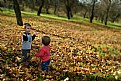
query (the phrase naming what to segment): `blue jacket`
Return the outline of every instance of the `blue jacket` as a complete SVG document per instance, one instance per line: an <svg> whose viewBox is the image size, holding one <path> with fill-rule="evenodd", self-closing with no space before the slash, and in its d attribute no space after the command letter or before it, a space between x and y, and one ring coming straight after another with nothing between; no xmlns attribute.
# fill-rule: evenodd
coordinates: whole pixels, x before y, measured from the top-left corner
<svg viewBox="0 0 121 81"><path fill-rule="evenodd" d="M31 49L32 42L34 39L36 35L33 35L32 37L30 33L26 33L25 31L23 34L25 34L25 35L22 35L22 49ZM26 35L26 36L25 35Z"/></svg>

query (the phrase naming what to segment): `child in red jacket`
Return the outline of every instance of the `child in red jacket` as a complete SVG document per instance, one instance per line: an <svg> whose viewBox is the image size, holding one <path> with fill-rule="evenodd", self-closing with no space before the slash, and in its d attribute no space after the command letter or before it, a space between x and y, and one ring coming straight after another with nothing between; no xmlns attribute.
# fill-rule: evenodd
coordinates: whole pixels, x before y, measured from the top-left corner
<svg viewBox="0 0 121 81"><path fill-rule="evenodd" d="M43 71L49 72L48 71L48 66L50 62L50 45L49 47L50 41L50 37L46 36L42 37L42 42L43 46L44 47L40 48L40 52L34 55L41 58L40 59L42 62L40 65Z"/></svg>

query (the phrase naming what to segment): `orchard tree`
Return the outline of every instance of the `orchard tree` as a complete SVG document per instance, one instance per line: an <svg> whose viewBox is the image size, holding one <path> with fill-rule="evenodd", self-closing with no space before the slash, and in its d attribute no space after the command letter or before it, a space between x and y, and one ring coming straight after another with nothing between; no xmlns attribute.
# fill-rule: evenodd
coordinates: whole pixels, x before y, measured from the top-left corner
<svg viewBox="0 0 121 81"><path fill-rule="evenodd" d="M77 3L79 3L79 1L77 0L64 0L63 4L64 2L66 9L66 13L69 20L71 17L73 17L73 9L75 4L78 5Z"/></svg>
<svg viewBox="0 0 121 81"><path fill-rule="evenodd" d="M54 14L56 15L58 12L59 8L60 4L59 6L60 0L55 0L54 2L53 0L54 6Z"/></svg>
<svg viewBox="0 0 121 81"><path fill-rule="evenodd" d="M22 20L21 13L19 6L19 4L17 0L13 0L13 7L16 15L17 23L18 25L22 26L23 24Z"/></svg>
<svg viewBox="0 0 121 81"><path fill-rule="evenodd" d="M115 0L114 2L113 0L111 7L109 15L109 17L112 23L113 21L113 24L116 20L117 22L121 15L121 1L119 0Z"/></svg>
<svg viewBox="0 0 121 81"><path fill-rule="evenodd" d="M50 0L45 0L45 4L46 14L50 14L49 10L50 8L50 2L51 4Z"/></svg>
<svg viewBox="0 0 121 81"><path fill-rule="evenodd" d="M105 18L105 25L107 25L107 24L109 13L111 6L112 0L104 0L104 1L106 5L106 11L105 15L106 13Z"/></svg>
<svg viewBox="0 0 121 81"><path fill-rule="evenodd" d="M97 0L92 0L92 6L90 19L90 23L92 23L94 17L94 13L95 7Z"/></svg>
<svg viewBox="0 0 121 81"><path fill-rule="evenodd" d="M39 17L42 11L43 5L44 7L45 0L41 0L39 9L37 13L37 14Z"/></svg>

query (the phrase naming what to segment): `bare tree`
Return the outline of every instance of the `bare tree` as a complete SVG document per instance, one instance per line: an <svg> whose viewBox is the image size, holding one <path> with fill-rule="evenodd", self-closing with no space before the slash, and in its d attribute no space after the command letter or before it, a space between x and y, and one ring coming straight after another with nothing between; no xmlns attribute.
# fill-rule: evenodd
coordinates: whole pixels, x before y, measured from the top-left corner
<svg viewBox="0 0 121 81"><path fill-rule="evenodd" d="M84 12L83 16L85 19L88 12L88 7L86 6L82 6L84 7L83 12ZM81 10L82 10L82 9L81 8Z"/></svg>
<svg viewBox="0 0 121 81"><path fill-rule="evenodd" d="M94 16L95 5L97 0L92 0L92 4L93 2L92 7L90 19L90 23L92 23Z"/></svg>
<svg viewBox="0 0 121 81"><path fill-rule="evenodd" d="M16 14L17 24L21 26L23 25L21 14L21 13L18 2L17 0L13 0L13 3L14 7L13 5L15 13Z"/></svg>
<svg viewBox="0 0 121 81"><path fill-rule="evenodd" d="M66 8L66 13L69 20L70 18L70 9L71 11L70 7L69 0L64 0Z"/></svg>
<svg viewBox="0 0 121 81"><path fill-rule="evenodd" d="M38 16L40 16L43 5L44 7L45 0L41 0L41 3L39 9L37 13Z"/></svg>
<svg viewBox="0 0 121 81"><path fill-rule="evenodd" d="M50 0L45 0L45 2L46 14L47 14L51 13L49 12L50 4Z"/></svg>
<svg viewBox="0 0 121 81"><path fill-rule="evenodd" d="M56 15L58 8L59 4L59 0L55 0L54 3L54 14Z"/></svg>
<svg viewBox="0 0 121 81"><path fill-rule="evenodd" d="M73 17L72 9L73 5L76 0L64 0L64 2L66 9L66 13L69 20L72 16Z"/></svg>
<svg viewBox="0 0 121 81"><path fill-rule="evenodd" d="M35 0L30 0L30 4L31 10L34 10L35 8Z"/></svg>
<svg viewBox="0 0 121 81"><path fill-rule="evenodd" d="M120 18L121 14L121 4L120 0L115 0L114 2L113 0L110 10L109 17L112 23L113 21L113 23Z"/></svg>
<svg viewBox="0 0 121 81"><path fill-rule="evenodd" d="M80 12L80 16L83 16L84 18L88 17L89 12L90 14L91 7L91 3L87 3L88 1L88 0L81 0L81 2L79 2L80 7L81 11Z"/></svg>
<svg viewBox="0 0 121 81"><path fill-rule="evenodd" d="M109 0L104 0L107 5L106 14L105 21L105 25L107 25L108 18L111 5L111 2L113 1Z"/></svg>
<svg viewBox="0 0 121 81"><path fill-rule="evenodd" d="M2 0L4 1L5 4L6 2L6 0Z"/></svg>
<svg viewBox="0 0 121 81"><path fill-rule="evenodd" d="M99 22L100 20L102 24L104 21L105 14L106 10L104 4L104 2L102 0L99 4L99 9L96 11L99 17Z"/></svg>

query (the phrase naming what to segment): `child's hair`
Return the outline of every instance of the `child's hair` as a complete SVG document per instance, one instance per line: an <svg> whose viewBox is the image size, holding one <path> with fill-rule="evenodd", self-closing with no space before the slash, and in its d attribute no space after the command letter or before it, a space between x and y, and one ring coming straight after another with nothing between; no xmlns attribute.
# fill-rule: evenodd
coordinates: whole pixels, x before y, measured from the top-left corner
<svg viewBox="0 0 121 81"><path fill-rule="evenodd" d="M30 27L32 26L28 23L24 23L23 25L26 30L26 26L30 26Z"/></svg>
<svg viewBox="0 0 121 81"><path fill-rule="evenodd" d="M50 37L48 36L43 36L42 39L42 43L46 46L48 46L50 43Z"/></svg>

